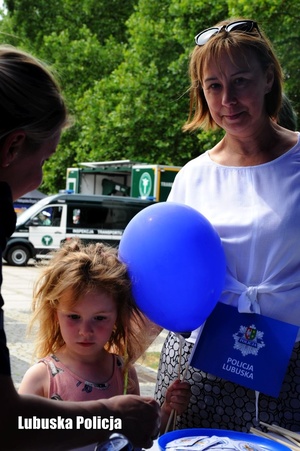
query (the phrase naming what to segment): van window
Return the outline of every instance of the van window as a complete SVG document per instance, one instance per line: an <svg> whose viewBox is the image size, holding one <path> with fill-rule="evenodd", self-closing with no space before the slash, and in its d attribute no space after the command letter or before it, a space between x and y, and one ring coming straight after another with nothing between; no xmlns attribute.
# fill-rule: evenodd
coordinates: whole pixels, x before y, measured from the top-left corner
<svg viewBox="0 0 300 451"><path fill-rule="evenodd" d="M48 226L55 227L55 226L59 227L61 223L62 207L58 206L49 206L40 211L35 218L39 226Z"/></svg>
<svg viewBox="0 0 300 451"><path fill-rule="evenodd" d="M127 225L136 214L141 211L144 206L133 204L129 204L111 206L109 209L104 226L104 228L109 229L121 229L121 230L125 229Z"/></svg>
<svg viewBox="0 0 300 451"><path fill-rule="evenodd" d="M52 226L55 226L60 227L61 225L61 220L63 208L62 206L57 206L59 207L52 207L52 219L51 217L52 222Z"/></svg>
<svg viewBox="0 0 300 451"><path fill-rule="evenodd" d="M85 205L80 205L76 206L72 205L68 205L67 220L67 227L75 228L83 228L104 229L108 230L117 229L123 230L131 219L141 210L141 207L137 205L105 205L101 206Z"/></svg>
<svg viewBox="0 0 300 451"><path fill-rule="evenodd" d="M103 228L108 212L108 208L104 208L100 206L86 205L75 206L73 205L68 205L67 218L67 227L76 228Z"/></svg>

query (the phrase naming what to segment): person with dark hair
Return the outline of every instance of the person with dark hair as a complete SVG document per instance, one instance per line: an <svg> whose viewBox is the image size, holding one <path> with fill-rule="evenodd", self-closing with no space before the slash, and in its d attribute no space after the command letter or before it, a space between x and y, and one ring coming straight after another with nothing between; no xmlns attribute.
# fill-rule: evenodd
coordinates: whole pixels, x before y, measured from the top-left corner
<svg viewBox="0 0 300 451"><path fill-rule="evenodd" d="M0 50L0 171L0 245L3 252L8 237L14 232L16 217L13 206L13 201L38 187L42 180L44 162L55 152L62 131L70 122L65 102L58 85L47 67L31 55L10 46L1 45ZM154 439L159 434L160 422L160 408L153 398L144 398L136 395L118 396L106 400L62 403L32 395L20 395L16 392L11 375L9 352L6 345L6 337L4 329L3 300L0 296L0 396L1 400L0 423L1 450L64 450L108 439L111 431L107 429L76 427L77 420L90 421L100 416L108 418L119 418L122 423L122 431L136 446L151 447ZM23 427L24 421L30 425L35 421L40 424L42 420L51 423L51 427ZM2 282L2 271L0 271L0 286Z"/></svg>

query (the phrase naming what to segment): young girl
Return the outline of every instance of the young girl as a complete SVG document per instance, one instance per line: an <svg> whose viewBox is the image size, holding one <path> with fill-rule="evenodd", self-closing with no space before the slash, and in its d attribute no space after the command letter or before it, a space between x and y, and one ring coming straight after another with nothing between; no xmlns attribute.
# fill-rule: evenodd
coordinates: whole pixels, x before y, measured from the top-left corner
<svg viewBox="0 0 300 451"><path fill-rule="evenodd" d="M87 245L76 239L65 243L63 247L55 253L38 280L34 290L32 326L38 321L36 348L36 355L40 360L26 372L18 392L24 394L35 394L43 397L66 401L78 401L104 399L123 394L140 394L137 375L133 364L151 342L151 337L145 335L145 330L149 330L147 321L135 305L132 295L130 279L125 265L118 258L116 249L99 243ZM167 390L166 401L162 407L162 417L161 430L163 432L170 413L174 408L180 415L188 405L190 395L190 385L184 382L174 381Z"/></svg>

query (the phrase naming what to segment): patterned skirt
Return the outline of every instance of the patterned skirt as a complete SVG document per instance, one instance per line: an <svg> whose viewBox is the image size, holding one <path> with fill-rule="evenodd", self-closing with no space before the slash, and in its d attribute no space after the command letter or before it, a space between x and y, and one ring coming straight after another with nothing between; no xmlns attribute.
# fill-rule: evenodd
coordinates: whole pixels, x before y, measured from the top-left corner
<svg viewBox="0 0 300 451"><path fill-rule="evenodd" d="M164 401L166 390L173 380L178 379L180 369L181 378L186 370L185 380L191 384L192 396L187 410L182 416L177 416L176 429L193 428L210 428L230 430L248 433L251 427L259 427L259 420L269 424L275 424L292 431L300 432L300 346L299 342L295 344L279 397L275 398L260 393L257 400L254 391L191 367L186 368L193 345L170 331L162 348L155 392L155 398L161 406ZM181 360L179 369L179 355Z"/></svg>

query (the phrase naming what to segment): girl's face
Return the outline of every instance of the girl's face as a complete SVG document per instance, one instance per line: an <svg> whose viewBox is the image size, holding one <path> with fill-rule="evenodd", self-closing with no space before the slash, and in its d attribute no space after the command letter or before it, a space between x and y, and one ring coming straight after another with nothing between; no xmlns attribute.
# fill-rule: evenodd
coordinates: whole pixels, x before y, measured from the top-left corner
<svg viewBox="0 0 300 451"><path fill-rule="evenodd" d="M221 56L220 61L216 62L211 59L205 66L203 72L203 91L211 114L215 122L228 133L237 134L241 137L253 132L257 129L258 125L262 123L262 119L267 118L267 114L265 110L265 95L271 90L274 79L273 72L271 69L264 73L255 54L251 50L241 55L237 51L232 61L226 53Z"/></svg>
<svg viewBox="0 0 300 451"><path fill-rule="evenodd" d="M117 317L117 307L115 301L111 296L100 290L95 290L85 294L77 300L75 306L69 307L73 293L69 292L60 300L57 316L60 326L60 330L65 343L65 350L75 355L97 357L108 341L112 333Z"/></svg>

